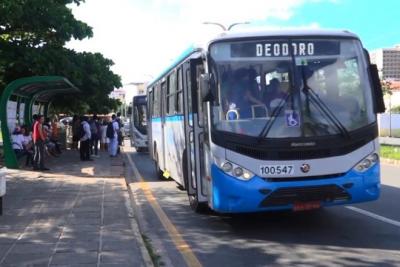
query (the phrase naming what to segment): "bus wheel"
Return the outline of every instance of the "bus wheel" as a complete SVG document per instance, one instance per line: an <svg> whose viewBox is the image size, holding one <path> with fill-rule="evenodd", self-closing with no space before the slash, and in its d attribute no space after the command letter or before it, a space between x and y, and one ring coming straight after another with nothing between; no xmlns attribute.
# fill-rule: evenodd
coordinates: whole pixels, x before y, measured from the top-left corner
<svg viewBox="0 0 400 267"><path fill-rule="evenodd" d="M197 196L188 195L189 199L190 206L193 211L197 213L204 213L208 211L209 209L207 203L203 202L198 202L198 200Z"/></svg>
<svg viewBox="0 0 400 267"><path fill-rule="evenodd" d="M155 169L157 177L160 180L165 180L164 175L163 177L163 173L159 166L158 161L158 154L154 154L156 155L155 158Z"/></svg>

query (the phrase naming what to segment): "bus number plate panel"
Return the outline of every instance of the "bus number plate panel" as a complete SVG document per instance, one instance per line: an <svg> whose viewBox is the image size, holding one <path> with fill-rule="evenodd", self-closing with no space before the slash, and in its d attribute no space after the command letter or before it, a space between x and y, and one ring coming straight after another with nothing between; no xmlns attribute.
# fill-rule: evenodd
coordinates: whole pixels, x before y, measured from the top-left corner
<svg viewBox="0 0 400 267"><path fill-rule="evenodd" d="M260 166L260 174L263 176L270 175L277 176L281 176L294 175L294 166L292 165L263 165L265 166Z"/></svg>

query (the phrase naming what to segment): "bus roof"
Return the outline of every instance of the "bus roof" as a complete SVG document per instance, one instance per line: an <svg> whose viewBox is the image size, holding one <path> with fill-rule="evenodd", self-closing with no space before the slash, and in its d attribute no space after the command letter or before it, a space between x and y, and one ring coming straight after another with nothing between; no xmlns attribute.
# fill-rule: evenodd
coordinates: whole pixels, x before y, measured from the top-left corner
<svg viewBox="0 0 400 267"><path fill-rule="evenodd" d="M227 40L239 38L245 38L268 37L303 37L308 36L317 37L321 36L322 37L343 37L360 39L357 35L346 30L338 30L316 29L281 29L277 30L251 31L239 32L241 31L233 32L227 31L220 34L216 37L212 39L209 43L210 44L217 41ZM149 83L148 88L153 86L169 72L186 58L192 54L199 51L204 49L200 46L191 45L168 67L159 75L155 79Z"/></svg>
<svg viewBox="0 0 400 267"><path fill-rule="evenodd" d="M165 75L169 72L182 61L189 56L194 53L203 49L199 47L194 45L191 45L170 65L147 86L147 87L151 87L156 83Z"/></svg>
<svg viewBox="0 0 400 267"><path fill-rule="evenodd" d="M210 41L210 43L221 40L241 38L271 37L304 37L308 36L317 37L340 37L355 38L360 39L357 35L349 31L345 30L338 30L316 29L283 29L279 30L257 31L245 31L247 32L241 31L231 32L227 31L222 33L215 38Z"/></svg>

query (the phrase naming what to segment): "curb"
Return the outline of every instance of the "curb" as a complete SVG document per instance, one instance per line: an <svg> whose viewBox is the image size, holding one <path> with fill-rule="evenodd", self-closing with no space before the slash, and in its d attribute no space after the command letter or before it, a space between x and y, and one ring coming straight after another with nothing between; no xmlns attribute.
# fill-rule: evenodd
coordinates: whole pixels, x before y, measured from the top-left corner
<svg viewBox="0 0 400 267"><path fill-rule="evenodd" d="M382 163L395 166L400 166L400 160L391 159L387 158L380 158L381 163Z"/></svg>
<svg viewBox="0 0 400 267"><path fill-rule="evenodd" d="M144 263L146 267L153 267L155 266L152 260L148 250L143 239L142 232L139 225L138 218L138 207L137 207L135 202L135 198L132 191L130 179L125 175L124 179L128 190L130 201L130 205L132 209L133 213L133 218L131 221L131 225L141 253L143 258ZM124 152L124 164L127 157ZM124 170L124 172L126 168L126 164Z"/></svg>

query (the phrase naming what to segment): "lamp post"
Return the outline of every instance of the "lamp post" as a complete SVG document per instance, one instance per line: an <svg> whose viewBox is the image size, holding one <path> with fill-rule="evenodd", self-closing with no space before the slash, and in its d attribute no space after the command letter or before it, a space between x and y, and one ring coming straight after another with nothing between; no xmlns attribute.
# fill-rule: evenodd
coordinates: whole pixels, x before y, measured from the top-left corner
<svg viewBox="0 0 400 267"><path fill-rule="evenodd" d="M215 25L220 27L224 30L222 31L229 31L235 26L243 24L249 24L251 23L247 21L245 22L239 22L231 24L227 27L224 25L220 23L214 22L203 22L203 24L210 25Z"/></svg>

